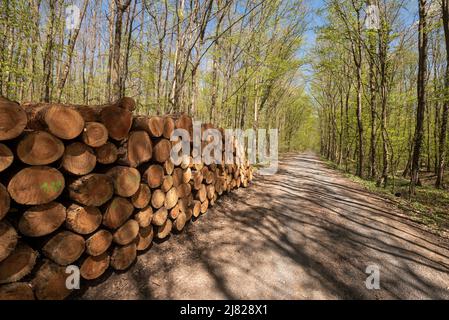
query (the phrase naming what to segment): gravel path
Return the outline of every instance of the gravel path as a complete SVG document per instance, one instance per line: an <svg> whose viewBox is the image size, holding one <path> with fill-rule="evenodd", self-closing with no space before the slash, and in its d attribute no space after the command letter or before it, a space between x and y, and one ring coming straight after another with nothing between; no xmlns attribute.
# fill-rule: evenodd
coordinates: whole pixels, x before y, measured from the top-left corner
<svg viewBox="0 0 449 320"><path fill-rule="evenodd" d="M182 234L172 236L166 241L154 244L147 252L139 256L136 263L126 272L118 273L110 272L78 294L76 298L87 299L404 299L449 298L449 242L426 231L403 213L327 167L312 154L291 154L283 158L278 175L259 178L251 188L237 191L219 200L217 205L197 221L190 224ZM370 264L378 268L380 276L380 290L367 290L365 281L369 275L365 271Z"/></svg>

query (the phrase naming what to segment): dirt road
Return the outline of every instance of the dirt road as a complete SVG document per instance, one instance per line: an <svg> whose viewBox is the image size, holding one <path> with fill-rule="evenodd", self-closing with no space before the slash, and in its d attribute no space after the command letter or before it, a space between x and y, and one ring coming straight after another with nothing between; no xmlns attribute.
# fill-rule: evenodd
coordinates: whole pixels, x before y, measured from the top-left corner
<svg viewBox="0 0 449 320"><path fill-rule="evenodd" d="M218 205L197 221L190 224L181 235L172 235L168 241L153 245L149 251L139 256L137 261L128 272L108 274L79 294L77 298L90 299L316 299L449 298L449 243L422 229L420 225L409 220L406 215L379 198L363 190L334 171L327 168L312 154L288 155L282 162L279 173L274 176L260 177L250 189L240 190L220 200ZM380 274L380 290L367 290L365 283L368 274L364 272L369 265L378 266Z"/></svg>

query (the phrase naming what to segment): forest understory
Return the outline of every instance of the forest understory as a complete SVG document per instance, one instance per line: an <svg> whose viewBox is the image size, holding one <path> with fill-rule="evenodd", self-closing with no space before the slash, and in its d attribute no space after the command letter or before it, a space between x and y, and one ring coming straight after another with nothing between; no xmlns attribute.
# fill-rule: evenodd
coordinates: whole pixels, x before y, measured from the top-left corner
<svg viewBox="0 0 449 320"><path fill-rule="evenodd" d="M355 175L346 171L345 168L339 166L335 163L330 161L325 161L328 166L341 172L346 177L352 181L360 185L365 189L382 197L386 200L405 212L415 221L422 224L432 232L449 239L449 188L447 187L440 189L435 188L435 182L437 178L435 172L421 172L421 185L416 187L416 194L410 197L409 188L410 180L401 176L399 172L396 178L390 177L387 186L379 186L376 180L362 179ZM445 179L449 179L449 174L445 174Z"/></svg>

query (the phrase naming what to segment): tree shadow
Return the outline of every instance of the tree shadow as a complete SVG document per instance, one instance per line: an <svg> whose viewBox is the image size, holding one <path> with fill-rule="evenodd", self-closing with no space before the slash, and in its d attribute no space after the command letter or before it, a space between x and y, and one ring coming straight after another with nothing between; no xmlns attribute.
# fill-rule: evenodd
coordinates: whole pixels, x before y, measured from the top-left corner
<svg viewBox="0 0 449 320"><path fill-rule="evenodd" d="M127 278L129 289L137 299L186 299L190 298L213 299L301 299L305 298L358 299L449 298L449 258L447 242L428 232L402 214L390 209L379 199L349 184L324 167L321 161L310 155L289 155L281 160L281 168L277 175L257 178L252 188L237 190L219 199L217 205L195 222L186 225L184 232L172 235L172 240L154 244L151 250L138 257L137 261L127 274L112 274L114 284ZM368 290L364 284L368 274L364 272L369 264L379 265L381 272L381 290ZM102 296L100 291L107 286L103 282L87 298Z"/></svg>

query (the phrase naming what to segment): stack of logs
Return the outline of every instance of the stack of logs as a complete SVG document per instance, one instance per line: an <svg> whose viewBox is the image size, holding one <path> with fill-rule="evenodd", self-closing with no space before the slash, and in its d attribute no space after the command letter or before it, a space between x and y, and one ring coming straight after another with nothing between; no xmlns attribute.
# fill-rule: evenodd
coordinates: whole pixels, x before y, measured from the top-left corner
<svg viewBox="0 0 449 320"><path fill-rule="evenodd" d="M116 270L124 270L131 266L138 252L148 250L154 238L163 239L170 234L182 231L187 222L205 213L217 201L217 197L236 188L247 187L252 178L252 169L247 162L233 165L211 164L193 164L192 156L185 156L180 166L174 166L170 159L172 144L170 138L175 128L182 128L192 133L192 119L186 115L144 116L132 115L136 104L132 98L124 98L113 104L97 106L46 104L19 104L0 97L0 299L65 299L71 292L66 285L68 275L66 268L70 265L78 265L82 279L91 280L98 278L110 267ZM210 123L202 128L211 128Z"/></svg>

